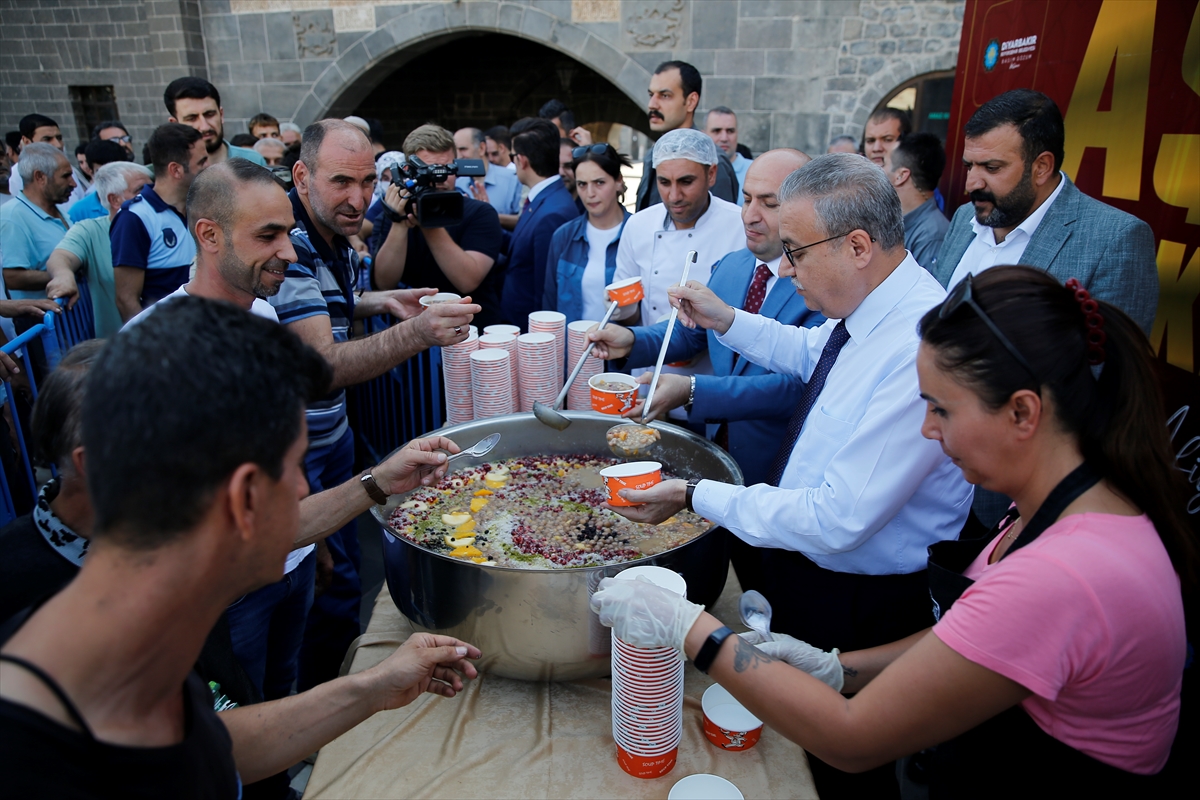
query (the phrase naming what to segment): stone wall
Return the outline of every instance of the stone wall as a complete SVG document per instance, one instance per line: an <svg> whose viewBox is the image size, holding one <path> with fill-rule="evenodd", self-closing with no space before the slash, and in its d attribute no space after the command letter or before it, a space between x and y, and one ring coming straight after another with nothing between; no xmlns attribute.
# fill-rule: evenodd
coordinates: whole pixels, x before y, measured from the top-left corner
<svg viewBox="0 0 1200 800"><path fill-rule="evenodd" d="M168 80L183 74L205 75L221 89L229 131L240 131L249 117L262 110L302 125L329 113L349 114L380 85L396 82L405 63L440 46L457 58L470 58L469 36L496 33L533 40L576 59L608 80L616 91L641 107L652 69L663 60L680 59L694 63L706 78L701 109L726 104L739 113L743 141L756 151L786 145L821 153L832 134L859 134L868 112L893 88L916 75L955 66L963 7L962 0L375 0L0 0L0 124L8 131L24 113L35 110L70 121L69 85L114 85L121 114L140 143L165 116L160 95ZM479 64L491 74L509 69L518 81L521 64Z"/></svg>

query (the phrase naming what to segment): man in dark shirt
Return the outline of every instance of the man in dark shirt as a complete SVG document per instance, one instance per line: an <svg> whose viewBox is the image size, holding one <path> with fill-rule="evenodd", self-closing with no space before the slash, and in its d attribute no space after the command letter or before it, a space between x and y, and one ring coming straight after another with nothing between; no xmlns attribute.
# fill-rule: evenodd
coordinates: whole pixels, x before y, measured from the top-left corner
<svg viewBox="0 0 1200 800"><path fill-rule="evenodd" d="M313 692L215 715L210 690L192 670L206 637L230 600L279 578L299 517L299 500L306 494L304 402L326 391L332 376L330 366L283 327L225 303L182 297L106 344L85 379L80 421L93 518L88 556L78 574L59 594L3 625L0 635L0 770L13 797L109 797L236 798L241 785L278 772L380 709L403 706L423 690L452 697L462 685L456 671L472 677L478 650L455 639L421 634L412 638L380 668L350 676Z"/></svg>
<svg viewBox="0 0 1200 800"><path fill-rule="evenodd" d="M443 227L421 227L414 213L403 214L410 192L392 184L384 195L384 217L387 225L400 225L408 230L407 237L385 235L373 266L373 282L378 289L393 289L402 282L412 287L435 287L440 291L472 296L483 309L474 321L478 327L500 322L498 283L491 273L501 249L503 235L497 211L489 204L464 196L462 222ZM427 164L450 164L455 159L455 142L449 131L431 123L413 130L404 141L403 152L415 156ZM450 177L442 184L433 188L439 191L455 191L455 177Z"/></svg>

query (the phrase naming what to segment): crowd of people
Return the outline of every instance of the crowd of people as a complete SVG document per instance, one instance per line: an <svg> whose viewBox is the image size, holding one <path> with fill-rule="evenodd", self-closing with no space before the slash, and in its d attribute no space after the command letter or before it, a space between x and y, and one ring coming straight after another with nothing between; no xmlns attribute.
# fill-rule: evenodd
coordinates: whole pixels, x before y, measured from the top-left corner
<svg viewBox="0 0 1200 800"><path fill-rule="evenodd" d="M717 106L699 124L703 79L690 63L666 61L651 76L646 113L657 142L647 151L631 214L625 204L631 158L589 133L557 99L532 116L486 129L422 124L390 151L375 120L323 119L302 130L263 112L227 141L219 91L202 78L179 78L164 90L167 120L151 134L141 166L125 127L104 121L69 160L57 122L31 113L7 151L16 164L0 209L1 315L26 326L80 297L78 276L87 275L99 340L74 347L45 382L29 422L37 457L58 469L24 514L0 532L9 553L0 597L0 713L5 771L27 791L72 793L119 785L137 796L287 797L287 767L376 711L410 702L421 690L454 696L479 650L451 638L419 634L374 670L336 677L359 626L362 590L355 518L375 503L441 478L458 444L437 436L416 440L377 466L357 465L345 393L427 349L465 341L470 325L526 324L530 311L559 310L571 321L600 319L610 282L639 277L646 296L616 324L589 333L595 356L647 383L673 307L682 314L649 415L689 427L731 453L745 484L676 480L624 495L637 505L612 509L638 522L660 523L686 507L721 526L741 588L761 590L774 607L775 641L736 635L700 607L639 581L603 582L591 601L601 620L632 645L677 647L774 728L803 746L823 797L895 796L926 784L938 797L1149 790L1172 750L1186 647L1181 589L1195 585L1197 551L1183 514L1147 337L1159 298L1153 236L1147 223L1081 193L1062 171L1064 120L1051 98L1015 89L985 102L965 125L966 204L949 210L938 188L947 157L937 136L913 131L907 113L884 107L867 121L861 141L839 136L817 157L786 147L754 155L739 142L736 112ZM461 218L433 223L419 213L419 189L401 179L412 165L452 166L459 158L485 161L483 176L447 174L427 189L461 196ZM1023 754L1017 767L991 765L1014 740ZM395 324L364 336L361 321L382 314ZM420 305L433 292L456 292L459 302ZM682 286L685 256L699 255ZM6 380L21 367L0 358Z"/></svg>

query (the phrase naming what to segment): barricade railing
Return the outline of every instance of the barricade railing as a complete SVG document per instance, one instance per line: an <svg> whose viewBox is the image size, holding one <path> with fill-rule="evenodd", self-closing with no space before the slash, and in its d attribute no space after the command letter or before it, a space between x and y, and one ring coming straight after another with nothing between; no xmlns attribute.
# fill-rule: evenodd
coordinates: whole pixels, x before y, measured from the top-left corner
<svg viewBox="0 0 1200 800"><path fill-rule="evenodd" d="M80 342L95 338L94 312L89 284L84 275L77 275L76 280L79 293L77 301L72 308L64 310L56 321L55 329L61 351L64 352Z"/></svg>
<svg viewBox="0 0 1200 800"><path fill-rule="evenodd" d="M376 378L348 389L348 400L357 437L376 463L407 442L441 427L444 419L440 348L432 348L405 361ZM364 320L364 334L368 335L382 331L400 321L388 316L375 316Z"/></svg>
<svg viewBox="0 0 1200 800"><path fill-rule="evenodd" d="M8 411L8 420L11 424L10 441L0 442L0 446L7 451L11 446L13 458L10 467L15 473L11 477L5 466L6 459L0 459L0 525L6 524L19 514L11 487L18 486L28 489L28 498L32 500L37 497L37 486L30 453L25 439L21 410L18 405L12 380L1 383L4 392L3 405ZM3 345L0 349L17 361L27 382L32 401L37 398L37 381L33 361L29 356L28 344L35 340L41 341L47 374L56 367L61 357L59 323L62 315L47 311L43 318L43 322L33 326Z"/></svg>

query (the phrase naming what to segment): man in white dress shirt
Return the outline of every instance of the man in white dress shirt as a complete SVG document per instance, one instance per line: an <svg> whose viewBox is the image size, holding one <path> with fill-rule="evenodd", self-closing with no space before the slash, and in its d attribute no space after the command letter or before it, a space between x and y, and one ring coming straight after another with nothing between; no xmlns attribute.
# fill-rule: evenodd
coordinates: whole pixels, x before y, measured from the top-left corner
<svg viewBox="0 0 1200 800"><path fill-rule="evenodd" d="M625 498L645 505L613 509L638 522L660 522L687 506L756 547L771 548L764 555L764 591L774 610L772 628L828 650L872 647L901 639L933 624L925 571L928 545L958 536L970 511L972 488L938 445L920 434L927 404L919 398L916 359L920 316L944 299L944 290L904 249L901 205L883 170L854 154L829 154L815 159L789 176L780 189L780 232L785 255L779 274L791 278L808 306L829 318L818 328L795 327L730 307L697 281L669 291L690 322L716 332L721 343L770 371L799 375L807 384L764 484L747 487L709 481L669 480L647 491L623 490ZM812 760L820 794L877 796L896 780L883 769L852 777Z"/></svg>

